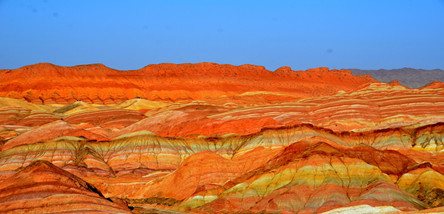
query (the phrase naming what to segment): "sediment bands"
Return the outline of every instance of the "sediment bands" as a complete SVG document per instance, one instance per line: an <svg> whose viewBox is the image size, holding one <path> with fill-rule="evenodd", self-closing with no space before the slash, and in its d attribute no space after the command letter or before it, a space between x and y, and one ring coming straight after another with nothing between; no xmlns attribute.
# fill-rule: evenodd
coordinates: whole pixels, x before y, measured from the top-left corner
<svg viewBox="0 0 444 214"><path fill-rule="evenodd" d="M62 67L49 64L39 64L12 70L0 70L0 144L0 212L17 213L131 213L338 213L382 213L386 212L437 213L444 212L444 84L436 82L420 89L409 89L395 82L389 84L376 82L368 77L355 77L347 71L329 70L325 68L303 71L292 71L287 66L272 72L261 67L248 65L237 66L200 63L179 65L169 64L151 65L136 71L117 71L101 65Z"/></svg>
<svg viewBox="0 0 444 214"><path fill-rule="evenodd" d="M272 72L261 66L247 65L236 66L223 64L208 63L186 64L166 64L150 65L138 70L122 71L111 69L101 64L85 65L69 67L58 66L47 63L42 63L11 70L0 70L0 96L26 100L33 103L46 104L58 103L65 104L77 101L100 104L113 104L138 97L151 100L165 100L169 101L188 100L197 100L205 98L218 97L224 95L236 95L251 91L263 91L287 94L298 97L308 97L334 94L340 90L353 90L366 83L378 82L368 76L353 76L349 70L330 70L326 68L318 68L305 71L293 71L288 67L284 67Z"/></svg>
<svg viewBox="0 0 444 214"><path fill-rule="evenodd" d="M205 212L278 211L327 211L335 208L366 204L376 207L389 205L404 211L413 211L431 207L442 206L443 202L441 196L444 169L442 165L444 157L440 152L443 148L444 132L444 125L440 123L415 128L405 127L363 132L338 132L306 124L296 125L292 127L267 128L257 133L248 135L162 137L146 131L122 135L111 140L98 142L84 137L58 137L54 139L19 145L0 152L0 161L3 183L9 183L8 179L37 160L45 160L89 182L107 198L117 198L135 210L147 211L152 209Z"/></svg>
<svg viewBox="0 0 444 214"><path fill-rule="evenodd" d="M83 213L87 212L106 213L131 213L127 206L123 204L115 203L111 200L106 198L94 187L80 178L55 166L47 161L35 161L4 181L0 185L0 209L2 213L66 213L73 212Z"/></svg>

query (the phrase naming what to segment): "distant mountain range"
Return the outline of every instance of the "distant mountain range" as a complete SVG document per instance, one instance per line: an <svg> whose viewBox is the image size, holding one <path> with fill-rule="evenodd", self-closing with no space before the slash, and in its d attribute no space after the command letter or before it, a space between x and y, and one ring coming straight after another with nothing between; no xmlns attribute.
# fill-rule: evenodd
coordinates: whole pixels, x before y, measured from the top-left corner
<svg viewBox="0 0 444 214"><path fill-rule="evenodd" d="M375 79L382 82L390 82L396 79L403 85L412 88L418 88L426 85L436 80L437 81L444 82L444 70L439 69L429 70L418 69L408 68L403 68L399 69L394 69L388 70L384 69L376 70L368 70L352 69L348 69L355 75L365 75L367 74L371 76Z"/></svg>

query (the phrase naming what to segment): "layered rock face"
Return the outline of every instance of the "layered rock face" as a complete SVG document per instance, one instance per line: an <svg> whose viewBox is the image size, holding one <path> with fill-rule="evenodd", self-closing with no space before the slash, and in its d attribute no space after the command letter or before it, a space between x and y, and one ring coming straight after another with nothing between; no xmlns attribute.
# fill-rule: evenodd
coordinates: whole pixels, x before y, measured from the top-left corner
<svg viewBox="0 0 444 214"><path fill-rule="evenodd" d="M52 212L65 213L74 211L80 213L84 212L105 213L131 213L125 204L119 204L105 198L95 187L74 175L63 170L46 161L36 161L20 170L14 175L10 177L0 184L0 208L2 212L11 213L47 213Z"/></svg>
<svg viewBox="0 0 444 214"><path fill-rule="evenodd" d="M101 65L62 67L46 64L39 64L18 69L0 71L0 154L0 211L16 213L74 212L89 213L155 213L159 212L214 213L307 213L444 212L444 85L438 82L419 89L409 89L397 83L379 83L369 77L354 76L347 71L329 71L325 68L302 71L293 71L286 67L270 72L259 66L237 66L201 63L176 65L172 64L151 65L136 71L117 71Z"/></svg>
<svg viewBox="0 0 444 214"><path fill-rule="evenodd" d="M149 65L139 70L121 71L112 69L100 64L65 67L58 66L46 63L42 63L13 70L0 70L0 96L26 100L33 103L43 104L51 104L55 103L66 104L77 100L89 103L102 104L114 104L137 97L150 100L167 100L171 101L194 100L225 95L236 95L251 91L261 91L283 93L298 97L306 97L335 94L339 90L352 90L366 83L377 82L369 76L356 77L347 70L330 70L326 68L319 68L306 71L294 72L288 67L284 67L272 72L260 66L246 65L236 66L211 63L185 64L167 64Z"/></svg>

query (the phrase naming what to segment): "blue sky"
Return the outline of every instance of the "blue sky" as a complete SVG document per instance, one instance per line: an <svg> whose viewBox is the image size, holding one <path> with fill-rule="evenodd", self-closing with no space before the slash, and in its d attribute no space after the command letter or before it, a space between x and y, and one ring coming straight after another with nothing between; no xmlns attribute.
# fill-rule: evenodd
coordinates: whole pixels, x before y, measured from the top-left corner
<svg viewBox="0 0 444 214"><path fill-rule="evenodd" d="M180 63L212 62L237 65L246 64L262 65L271 70L284 66L291 66L295 71L316 67L376 69L408 67L430 69L439 68L444 69L444 0L338 0L250 1L232 0L216 1L209 0L193 1L150 0L144 1L104 1L92 0L86 1L74 0L70 1L44 0L27 1L15 0L0 0L0 68L15 68L40 62L48 62L60 65L69 66L81 64L102 63L110 67L123 70L138 69L147 65L167 62Z"/></svg>

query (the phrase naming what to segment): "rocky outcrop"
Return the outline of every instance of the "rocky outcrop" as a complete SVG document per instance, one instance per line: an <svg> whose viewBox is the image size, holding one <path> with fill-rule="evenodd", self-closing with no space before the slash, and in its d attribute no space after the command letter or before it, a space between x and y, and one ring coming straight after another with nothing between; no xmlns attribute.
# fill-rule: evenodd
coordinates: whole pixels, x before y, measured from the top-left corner
<svg viewBox="0 0 444 214"><path fill-rule="evenodd" d="M118 133L121 134L144 130L148 130L163 136L175 136L195 134L209 135L234 133L243 134L249 134L257 132L266 127L279 127L305 123L338 131L358 131L377 130L410 125L421 125L444 122L444 88L428 89L410 89L400 86L393 86L377 83L349 93L339 93L333 96L304 99L291 102L275 103L266 105L244 106L233 108L212 105L211 101L204 103L179 106L169 111L154 112L149 113L150 117L133 124ZM158 126L159 122L165 126Z"/></svg>
<svg viewBox="0 0 444 214"><path fill-rule="evenodd" d="M36 160L47 160L66 170L79 176L96 186L107 197L115 197L125 199L130 206L161 209L175 209L183 211L198 208L208 212L212 209L222 211L232 209L213 207L212 199L224 200L225 192L237 185L247 181L252 182L264 175L275 177L266 185L259 182L255 188L267 188L285 177L275 171L281 168L286 169L288 164L297 166L296 173L300 168L305 170L320 164L324 167L315 170L313 176L328 180L325 176L331 173L344 182L351 182L349 176L351 172L362 173L354 182L372 181L375 179L363 177L377 175L384 179L375 187L393 189L395 195L405 195L388 203L400 210L415 210L430 206L440 206L440 192L443 188L433 184L443 182L442 176L433 176L433 172L442 175L444 157L438 153L434 154L435 150L411 152L412 148L442 147L431 144L426 138L443 139L443 125L387 130L380 132L348 133L344 132L336 133L330 130L306 125L288 128L267 129L253 135L230 135L215 137L161 137L149 132L138 132L121 136L107 142L92 142L84 138L64 137L38 143L15 146L0 153L2 180L14 175L15 170L25 167ZM374 202L365 200L357 201L348 199L330 206L323 207L323 202L316 209L326 210L348 205L370 204L374 206L385 206L387 198L382 197ZM236 205L236 210L279 210L291 210L292 208L272 208ZM426 177L411 178L411 174L415 176L426 168L435 181L428 181ZM366 192L372 183L362 183L359 192ZM412 198L402 201L410 194L416 195L419 202L411 203ZM424 179L422 187L413 186L419 178ZM324 185L313 190L318 194L323 194ZM321 164L331 164L330 161L340 165L327 168ZM387 150L386 141L390 141L391 149ZM374 172L361 171L370 167ZM305 172L293 178L299 180ZM320 200L334 196L323 195ZM229 201L238 200L227 196ZM343 185L332 189L346 188ZM254 203L259 203L259 199L253 199ZM428 194L431 190L436 196ZM381 189L375 192L389 191ZM409 134L408 140L404 134ZM416 203L422 204L419 208ZM278 200L290 200L283 198ZM367 196L373 198L377 196Z"/></svg>
<svg viewBox="0 0 444 214"><path fill-rule="evenodd" d="M95 187L76 176L61 169L46 161L36 161L21 170L0 184L0 211L6 213L47 213L51 212L68 213L72 212L81 213L131 213L128 207L122 203L116 203L111 200L104 197Z"/></svg>
<svg viewBox="0 0 444 214"><path fill-rule="evenodd" d="M0 97L7 97L26 100L33 103L46 104L56 103L61 104L67 104L76 101L99 104L112 104L135 98L142 98L150 100L165 100L169 101L190 100L197 100L218 97L224 95L236 95L251 91L264 91L282 93L300 97L309 97L335 94L338 90L350 91L364 84L377 82L369 77L359 77L352 75L350 71L344 70L330 70L326 68L311 69L306 71L292 71L288 69L279 69L273 73L261 66L247 65L236 66L211 63L183 64L166 64L150 65L138 70L126 71L119 71L99 64L64 67L46 63L41 63L12 70L4 70L0 72Z"/></svg>
<svg viewBox="0 0 444 214"><path fill-rule="evenodd" d="M330 70L321 68L305 71L293 71L287 66L271 72L262 67L249 65L237 66L199 63L195 64L167 64L151 65L136 71L117 71L101 65L62 67L49 64L39 64L14 70L0 70L0 95L9 97L0 98L0 212L76 212L107 212L132 213L182 212L201 213L309 213L399 212L424 213L442 211L444 186L444 88L442 83L436 82L420 89L410 89L395 81L391 83L379 83L367 76L357 77L344 70Z"/></svg>
<svg viewBox="0 0 444 214"><path fill-rule="evenodd" d="M44 125L29 131L18 136L10 140L3 145L0 151L9 149L16 146L23 145L32 144L64 136L75 136L84 137L88 139L98 140L104 141L108 139L97 134L92 133L86 130L77 128L72 126L64 121L59 120Z"/></svg>

